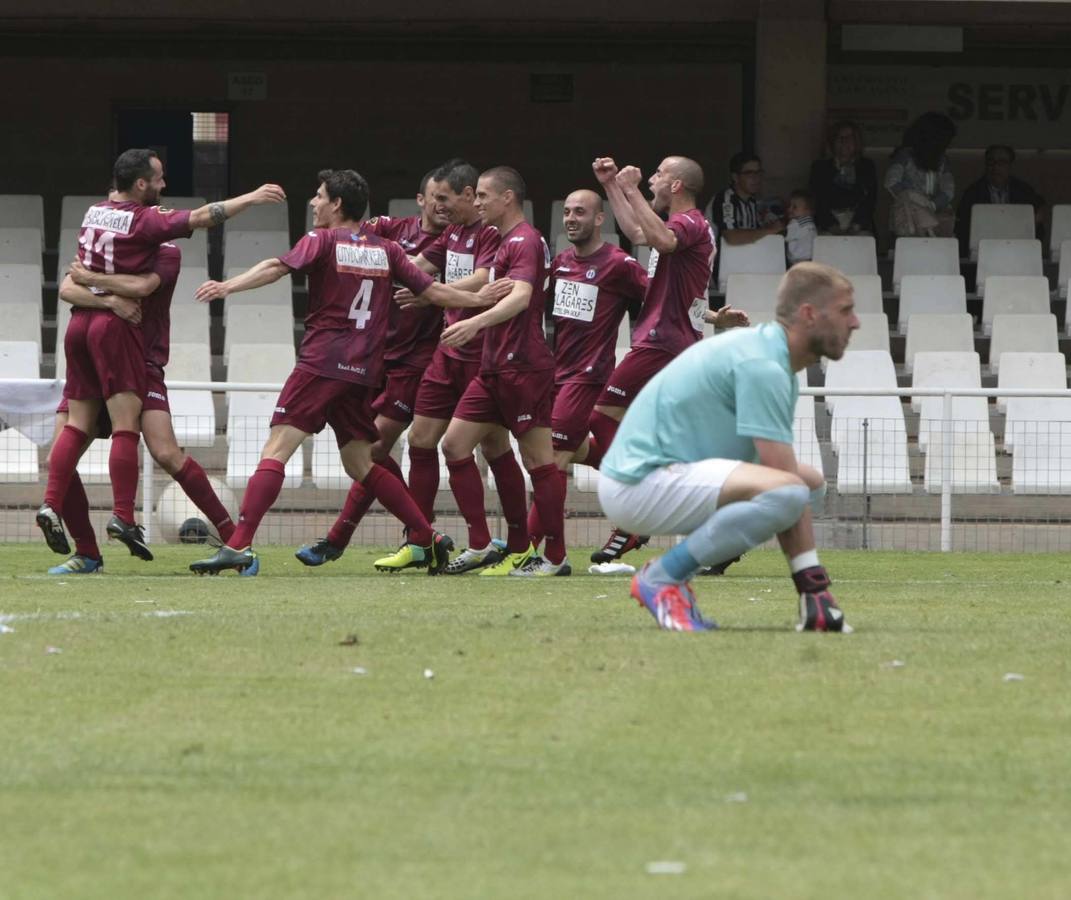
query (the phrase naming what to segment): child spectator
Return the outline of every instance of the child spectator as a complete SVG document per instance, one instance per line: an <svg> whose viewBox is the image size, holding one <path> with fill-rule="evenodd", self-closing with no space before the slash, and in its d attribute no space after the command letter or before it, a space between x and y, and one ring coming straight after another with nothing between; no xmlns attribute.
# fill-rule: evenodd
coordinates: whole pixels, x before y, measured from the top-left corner
<svg viewBox="0 0 1071 900"><path fill-rule="evenodd" d="M789 219L786 231L786 252L789 265L804 261L810 261L813 256L813 246L817 231L813 216L814 203L812 194L808 190L797 189L790 194Z"/></svg>

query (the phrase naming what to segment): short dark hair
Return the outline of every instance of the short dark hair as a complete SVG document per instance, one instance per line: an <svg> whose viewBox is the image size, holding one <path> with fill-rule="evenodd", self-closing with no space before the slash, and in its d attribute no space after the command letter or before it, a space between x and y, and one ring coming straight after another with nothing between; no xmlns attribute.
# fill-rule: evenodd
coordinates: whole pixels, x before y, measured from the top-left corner
<svg viewBox="0 0 1071 900"><path fill-rule="evenodd" d="M426 194L429 181L433 180L438 180L436 177L437 169L432 169L425 173L420 181L419 192L421 194Z"/></svg>
<svg viewBox="0 0 1071 900"><path fill-rule="evenodd" d="M526 197L526 185L520 173L514 168L507 166L496 166L481 173L481 177L488 177L493 179L503 191L508 190L513 191L518 206L522 206Z"/></svg>
<svg viewBox="0 0 1071 900"><path fill-rule="evenodd" d="M453 158L443 163L435 172L433 178L440 182L446 182L454 193L459 194L463 192L466 187L470 187L475 191L480 174L474 165L461 158Z"/></svg>
<svg viewBox="0 0 1071 900"><path fill-rule="evenodd" d="M809 190L800 188L793 190L790 194L790 200L798 199L804 201L809 207L814 208L814 196Z"/></svg>
<svg viewBox="0 0 1071 900"><path fill-rule="evenodd" d="M761 159L756 153L749 151L741 151L736 153L730 158L729 165L729 170L731 174L735 174L739 173L743 166L751 161L758 162L761 166Z"/></svg>
<svg viewBox="0 0 1071 900"><path fill-rule="evenodd" d="M320 171L317 176L319 180L325 187L326 192L330 200L339 199L341 211L346 219L356 221L364 215L369 199L369 187L366 179L354 170L336 170L326 169Z"/></svg>
<svg viewBox="0 0 1071 900"><path fill-rule="evenodd" d="M1008 145L994 144L986 148L984 158L987 163L991 160L991 155L997 152L1002 151L1007 154L1011 163L1015 162L1016 156L1015 149Z"/></svg>
<svg viewBox="0 0 1071 900"><path fill-rule="evenodd" d="M158 157L157 153L151 149L141 148L131 148L120 154L113 165L113 180L116 190L123 192L132 189L138 179L151 179L154 173L151 160Z"/></svg>

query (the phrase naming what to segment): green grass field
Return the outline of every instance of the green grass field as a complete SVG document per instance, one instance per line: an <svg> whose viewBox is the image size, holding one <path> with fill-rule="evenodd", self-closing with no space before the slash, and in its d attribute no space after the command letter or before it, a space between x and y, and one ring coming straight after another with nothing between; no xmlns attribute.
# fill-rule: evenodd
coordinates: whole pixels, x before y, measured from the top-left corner
<svg viewBox="0 0 1071 900"><path fill-rule="evenodd" d="M283 548L266 550L259 579L189 577L184 570L198 548L164 548L150 565L108 549L106 577L51 578L38 574L58 559L37 544L0 547L0 659L0 898L940 898L1067 898L1071 893L1066 847L1071 821L1071 589L1063 557L826 552L823 556L855 635L799 635L783 559L771 552L753 553L724 577L699 583L701 607L723 630L699 635L663 634L627 596L626 578L494 579L378 575L370 570L374 552L359 549L321 570L306 570ZM678 863L675 874L649 874L652 862Z"/></svg>

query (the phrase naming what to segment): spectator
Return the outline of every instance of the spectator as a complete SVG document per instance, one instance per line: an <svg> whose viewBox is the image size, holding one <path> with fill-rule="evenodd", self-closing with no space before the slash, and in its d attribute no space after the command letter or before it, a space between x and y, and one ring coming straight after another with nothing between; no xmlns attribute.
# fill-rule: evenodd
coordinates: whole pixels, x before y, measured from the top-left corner
<svg viewBox="0 0 1071 900"><path fill-rule="evenodd" d="M1011 169L1016 157L1014 148L1004 145L992 145L985 150L985 175L965 189L959 205L956 224L956 234L960 241L961 257L969 256L969 243L972 209L975 204L1029 204L1034 208L1036 237L1040 239L1042 235L1042 222L1045 203L1042 197L1027 183L1011 175Z"/></svg>
<svg viewBox="0 0 1071 900"><path fill-rule="evenodd" d="M813 161L810 172L809 187L815 199L815 223L822 231L837 234L876 233L874 215L877 198L877 173L873 161L862 156L863 145L861 128L853 121L842 120L834 125L829 133L828 147L829 157Z"/></svg>
<svg viewBox="0 0 1071 900"><path fill-rule="evenodd" d="M730 185L713 198L710 217L715 224L719 242L724 241L733 246L752 243L766 236L784 232L785 226L781 219L763 206L760 200L763 183L763 170L761 160L757 155L747 152L737 152L730 160Z"/></svg>
<svg viewBox="0 0 1071 900"><path fill-rule="evenodd" d="M811 260L813 256L813 246L817 231L813 216L814 201L810 191L797 189L790 194L789 219L786 230L786 247L787 261L790 266L798 262Z"/></svg>
<svg viewBox="0 0 1071 900"><path fill-rule="evenodd" d="M891 164L886 173L884 184L894 198L890 213L890 228L894 236L952 236L955 216L951 205L956 187L945 154L956 133L955 125L949 117L941 113L931 111L920 115L905 131L901 146L894 151Z"/></svg>

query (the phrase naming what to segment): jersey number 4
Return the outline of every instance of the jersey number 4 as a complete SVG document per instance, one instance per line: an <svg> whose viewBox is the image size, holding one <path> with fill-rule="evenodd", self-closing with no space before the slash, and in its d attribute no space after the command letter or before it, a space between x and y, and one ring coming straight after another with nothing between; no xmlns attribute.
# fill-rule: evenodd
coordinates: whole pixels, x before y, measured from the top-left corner
<svg viewBox="0 0 1071 900"><path fill-rule="evenodd" d="M348 317L355 321L355 329L360 330L365 328L372 314L371 307L373 281L369 279L364 279L352 301Z"/></svg>

